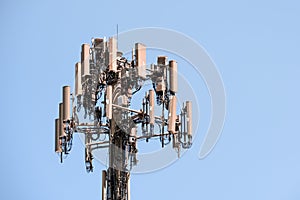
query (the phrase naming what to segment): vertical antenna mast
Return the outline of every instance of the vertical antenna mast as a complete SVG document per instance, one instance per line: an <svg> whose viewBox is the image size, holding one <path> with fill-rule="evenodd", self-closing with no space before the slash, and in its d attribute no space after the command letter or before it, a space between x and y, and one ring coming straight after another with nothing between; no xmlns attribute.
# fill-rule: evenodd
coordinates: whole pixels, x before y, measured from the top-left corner
<svg viewBox="0 0 300 200"><path fill-rule="evenodd" d="M75 64L75 90L72 94L69 86L63 86L62 101L59 105L59 116L55 121L55 152L61 155L61 161L63 161L63 156L70 153L72 146L73 133L83 133L85 137L85 162L87 172L93 172L93 151L100 148L108 148L109 156L109 164L108 169L102 171L102 200L130 200L130 171L137 163L137 145L138 141L146 139L146 141L156 137L161 139L162 147L171 143L178 154L181 148L190 148L192 144L192 105L190 100L183 104L180 114L177 114L177 99L176 95L178 91L177 62L173 60L168 62L166 56L158 56L156 64L152 64L148 68L146 60L146 45L139 43L134 44L131 61L122 56L122 52L118 52L118 23L116 27L117 36L108 39L102 38L94 38L91 45L82 44L81 61ZM140 91L146 93L141 103L141 109L137 110L130 108L134 94ZM153 89L142 91L145 81L152 82ZM157 109L161 113L154 113Z"/></svg>

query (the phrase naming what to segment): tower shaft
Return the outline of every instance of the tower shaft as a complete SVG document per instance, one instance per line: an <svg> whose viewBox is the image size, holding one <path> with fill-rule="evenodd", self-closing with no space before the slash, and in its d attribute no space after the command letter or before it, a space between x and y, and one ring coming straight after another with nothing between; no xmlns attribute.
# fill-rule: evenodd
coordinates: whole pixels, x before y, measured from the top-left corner
<svg viewBox="0 0 300 200"><path fill-rule="evenodd" d="M110 127L109 160L109 166L106 172L106 199L102 200L130 200L129 182L130 171L127 169L128 165L128 161L129 151L130 146L128 140L128 135L124 129L124 127L120 127L127 118L126 112L116 110L112 115L112 119L110 121ZM114 100L118 98L118 89L115 89L113 93L114 94L112 99ZM116 103L115 101L112 102Z"/></svg>

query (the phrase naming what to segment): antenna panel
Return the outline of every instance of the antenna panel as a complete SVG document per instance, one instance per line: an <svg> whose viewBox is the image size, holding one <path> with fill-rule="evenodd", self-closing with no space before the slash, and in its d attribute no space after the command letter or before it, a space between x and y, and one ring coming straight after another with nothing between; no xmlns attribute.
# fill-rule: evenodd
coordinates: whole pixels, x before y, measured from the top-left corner
<svg viewBox="0 0 300 200"><path fill-rule="evenodd" d="M169 109L168 122L168 131L174 134L176 130L175 131L176 123L176 117L177 119L176 110L176 105L177 101L176 96L173 96L170 101Z"/></svg>
<svg viewBox="0 0 300 200"><path fill-rule="evenodd" d="M149 110L150 124L153 125L154 125L155 120L154 111L155 105L155 101L154 90L149 90Z"/></svg>
<svg viewBox="0 0 300 200"><path fill-rule="evenodd" d="M192 103L191 101L187 101L186 104L187 120L187 132L189 136L192 136Z"/></svg>
<svg viewBox="0 0 300 200"><path fill-rule="evenodd" d="M114 37L110 37L109 40L109 70L111 71L115 71L113 72L117 71L117 61L116 63L117 55L117 42L115 38Z"/></svg>
<svg viewBox="0 0 300 200"><path fill-rule="evenodd" d="M82 95L82 91L81 76L81 63L79 62L78 61L75 65L75 96Z"/></svg>
<svg viewBox="0 0 300 200"><path fill-rule="evenodd" d="M64 121L65 120L69 120L70 118L70 86L64 86L63 89L63 116L62 120Z"/></svg>
<svg viewBox="0 0 300 200"><path fill-rule="evenodd" d="M169 73L170 71L169 75L170 91L173 95L174 94L178 91L178 85L177 68L177 62L173 60L172 59L169 63Z"/></svg>
<svg viewBox="0 0 300 200"><path fill-rule="evenodd" d="M106 89L106 116L108 119L112 119L112 85L108 85Z"/></svg>
<svg viewBox="0 0 300 200"><path fill-rule="evenodd" d="M59 137L64 137L65 135L63 124L63 103L60 103L59 106Z"/></svg>
<svg viewBox="0 0 300 200"><path fill-rule="evenodd" d="M136 43L135 45L135 49L136 63L138 72L138 76L144 79L146 79L146 47L145 45L140 43Z"/></svg>
<svg viewBox="0 0 300 200"><path fill-rule="evenodd" d="M90 75L90 67L89 60L90 52L89 54L90 50L90 45L88 44L82 44L81 59L81 76L84 77Z"/></svg>
<svg viewBox="0 0 300 200"><path fill-rule="evenodd" d="M60 132L59 134L60 130L60 126L59 119L55 119L55 152L62 152L61 147L60 149L59 138Z"/></svg>

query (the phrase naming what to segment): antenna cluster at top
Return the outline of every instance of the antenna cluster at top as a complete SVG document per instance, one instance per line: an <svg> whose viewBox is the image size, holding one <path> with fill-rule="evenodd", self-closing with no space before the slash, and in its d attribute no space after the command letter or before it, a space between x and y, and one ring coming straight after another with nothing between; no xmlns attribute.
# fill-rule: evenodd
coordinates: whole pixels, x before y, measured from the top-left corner
<svg viewBox="0 0 300 200"><path fill-rule="evenodd" d="M81 49L81 61L75 64L75 86L72 94L69 86L63 86L62 103L59 104L59 116L55 121L56 128L55 139L55 151L61 154L61 162L63 159L63 155L69 154L72 147L72 139L74 133L83 133L85 136L85 159L87 171L92 171L93 167L92 163L94 150L100 148L109 148L116 152L120 151L123 157L121 162L115 160L111 165L118 167L129 169L137 163L136 155L138 151L136 143L142 139L148 141L152 138L159 138L161 143L162 147L170 143L179 153L181 148L190 148L192 141L192 102L187 100L177 114L177 106L178 78L177 76L178 64L175 60L170 60L165 56L158 56L156 63L147 65L146 58L146 46L140 43L136 43L132 52L132 59L129 60L123 56L123 53L118 51L116 38L110 37L107 41L106 38L93 38L91 44L82 44ZM145 85L146 82L152 84L152 89L146 91L141 103L139 109L132 109L132 100L135 96Z"/></svg>

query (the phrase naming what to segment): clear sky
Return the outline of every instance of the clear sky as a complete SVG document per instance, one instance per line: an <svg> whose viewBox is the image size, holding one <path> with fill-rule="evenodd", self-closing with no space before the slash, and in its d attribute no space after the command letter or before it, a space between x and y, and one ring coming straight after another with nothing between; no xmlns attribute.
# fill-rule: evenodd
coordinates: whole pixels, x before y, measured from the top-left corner
<svg viewBox="0 0 300 200"><path fill-rule="evenodd" d="M81 43L89 43L92 37L108 36L115 34L116 24L119 24L119 30L124 31L136 28L153 26L177 30L193 38L205 48L218 67L226 89L227 101L227 115L222 135L216 147L208 157L202 160L198 159L199 148L203 138L203 132L199 133L193 148L174 164L157 172L132 176L132 200L172 199L239 200L266 200L300 200L300 122L300 62L299 58L300 46L300 2L291 0L281 1L233 1L124 1L25 1L3 0L0 4L0 57L2 62L0 68L1 80L1 133L0 200L23 199L29 200L78 199L101 199L101 170L106 167L96 162L95 173L87 174L85 170L83 147L78 137L75 138L73 151L63 165L59 163L59 159L53 150L54 119L57 115L58 103L61 98L61 85L73 84L74 64L79 60ZM207 122L200 122L200 126L207 127Z"/></svg>

